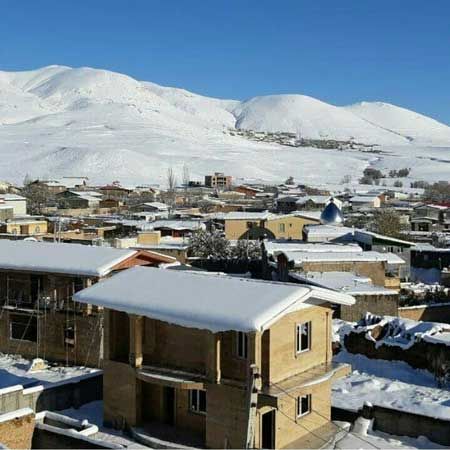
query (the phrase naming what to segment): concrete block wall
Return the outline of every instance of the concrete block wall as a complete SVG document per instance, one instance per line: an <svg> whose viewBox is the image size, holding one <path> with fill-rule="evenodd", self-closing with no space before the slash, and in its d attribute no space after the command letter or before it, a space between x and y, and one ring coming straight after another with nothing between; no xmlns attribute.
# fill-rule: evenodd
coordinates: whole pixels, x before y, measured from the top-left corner
<svg viewBox="0 0 450 450"><path fill-rule="evenodd" d="M36 411L36 405L39 397L43 390L42 386L33 387L26 389L21 385L17 385L6 388L0 390L0 412L3 414L25 408L29 408L33 411Z"/></svg>

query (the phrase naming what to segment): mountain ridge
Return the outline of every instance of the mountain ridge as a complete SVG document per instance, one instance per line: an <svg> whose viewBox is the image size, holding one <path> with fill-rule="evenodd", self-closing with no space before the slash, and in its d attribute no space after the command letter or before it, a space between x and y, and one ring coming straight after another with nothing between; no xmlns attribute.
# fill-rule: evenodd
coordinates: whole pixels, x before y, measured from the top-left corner
<svg viewBox="0 0 450 450"><path fill-rule="evenodd" d="M306 95L292 94L260 96L243 101L212 98L178 88L161 86L149 81L140 81L126 75L104 70L53 65L31 71L13 72L0 72L0 152L4 160L0 164L0 175L21 178L26 171L41 176L46 173L68 174L72 166L95 177L104 176L108 170L111 177L131 176L137 179L155 178L161 180L168 165L180 166L184 160L190 163L199 175L218 170L259 179L279 179L294 172L312 178L333 176L333 167L320 162L320 152L306 149L293 153L275 144L250 142L244 138L230 135L229 131L237 127L259 131L296 133L300 138L313 139L355 141L384 148L399 147L398 154L411 154L422 145L428 148L423 156L440 159L441 148L450 147L450 127L415 112L383 102L362 102L347 106L335 106ZM342 152L326 156L336 165L341 161L352 161L351 171L357 173L369 164L380 164L373 156ZM306 167L314 169L311 174L306 171Z"/></svg>

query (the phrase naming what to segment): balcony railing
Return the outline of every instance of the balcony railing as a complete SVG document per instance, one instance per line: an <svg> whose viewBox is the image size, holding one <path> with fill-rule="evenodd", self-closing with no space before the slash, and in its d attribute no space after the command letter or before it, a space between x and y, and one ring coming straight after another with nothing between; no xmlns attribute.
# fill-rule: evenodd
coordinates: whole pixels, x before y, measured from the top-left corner
<svg viewBox="0 0 450 450"><path fill-rule="evenodd" d="M0 299L0 305L4 308L12 308L32 310L62 311L83 312L87 310L87 305L75 302L71 298L63 297L65 298L50 296L42 296L35 300L23 298L4 298Z"/></svg>

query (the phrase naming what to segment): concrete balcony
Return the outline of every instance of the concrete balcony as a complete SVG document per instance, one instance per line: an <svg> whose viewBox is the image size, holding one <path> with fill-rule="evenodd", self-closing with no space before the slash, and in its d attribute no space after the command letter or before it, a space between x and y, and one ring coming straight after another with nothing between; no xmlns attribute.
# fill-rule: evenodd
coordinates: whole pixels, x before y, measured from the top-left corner
<svg viewBox="0 0 450 450"><path fill-rule="evenodd" d="M329 363L321 364L276 383L272 383L268 386L264 386L261 391L258 398L258 407L265 406L271 406L277 408L279 399L285 396L289 396L294 392L303 387L321 383L343 377L351 372L351 365L331 362Z"/></svg>

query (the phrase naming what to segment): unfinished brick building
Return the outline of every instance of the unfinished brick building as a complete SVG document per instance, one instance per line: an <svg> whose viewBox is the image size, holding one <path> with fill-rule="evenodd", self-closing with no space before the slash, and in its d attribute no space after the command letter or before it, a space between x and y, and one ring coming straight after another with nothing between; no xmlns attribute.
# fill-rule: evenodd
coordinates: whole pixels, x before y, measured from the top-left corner
<svg viewBox="0 0 450 450"><path fill-rule="evenodd" d="M174 262L174 258L147 251L125 250L69 244L0 240L0 352L20 354L29 358L39 357L54 361L98 367L102 356L103 318L103 309L75 303L72 298L74 293L99 281L115 272L137 265L147 265L154 266L160 263Z"/></svg>
<svg viewBox="0 0 450 450"><path fill-rule="evenodd" d="M181 444L214 448L311 448L324 446L336 431L336 427L330 420L330 387L332 379L347 370L347 366L335 366L331 361L331 303L353 304L353 297L324 289L212 275L136 267L75 294L76 301L105 308L104 419L105 424L132 430L136 427L149 438L164 439L169 446Z"/></svg>

